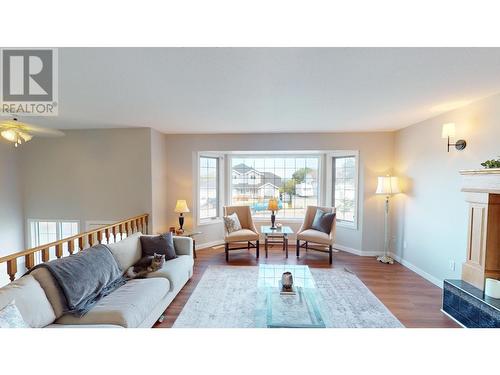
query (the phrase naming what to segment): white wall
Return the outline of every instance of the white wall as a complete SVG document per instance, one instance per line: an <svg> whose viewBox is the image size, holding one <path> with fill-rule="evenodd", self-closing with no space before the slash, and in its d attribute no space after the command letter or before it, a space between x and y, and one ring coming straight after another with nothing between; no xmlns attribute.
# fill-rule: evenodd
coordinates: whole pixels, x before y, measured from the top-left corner
<svg viewBox="0 0 500 375"><path fill-rule="evenodd" d="M164 134L155 130L151 130L151 178L152 200L152 221L151 232L152 234L168 231L168 223L167 216L168 205L167 186L168 182L167 153L167 135Z"/></svg>
<svg viewBox="0 0 500 375"><path fill-rule="evenodd" d="M143 213L152 213L151 160L151 129L137 129L83 130L65 131L66 136L59 138L34 138L30 143L23 145L21 151L23 184L24 210L25 218L46 219L79 219L84 230L86 221L93 220L115 221Z"/></svg>
<svg viewBox="0 0 500 375"><path fill-rule="evenodd" d="M364 252L379 252L383 247L383 198L373 195L376 188L376 176L390 172L393 162L393 133L339 133L317 134L261 134L167 135L167 165L168 221L169 225L178 225L177 216L173 211L177 199L186 199L190 208L195 208L195 176L192 169L198 151L253 151L306 150L360 150L360 176L359 181L360 195L359 226L358 230L339 228L337 234L337 243ZM206 225L198 227L204 233L196 238L199 244L210 243L221 240L223 236L222 224ZM186 227L193 227L193 214L188 214L186 218ZM293 224L295 230L299 229L300 223Z"/></svg>
<svg viewBox="0 0 500 375"><path fill-rule="evenodd" d="M411 126L397 132L395 139L395 173L404 177L404 194L395 197L393 211L393 251L407 262L440 282L443 278L461 278L461 265L465 258L466 246L467 208L461 188L461 177L458 170L464 169L481 168L480 163L487 159L497 158L500 154L500 95L495 95L442 115ZM447 122L456 122L457 139L465 139L468 147L462 151L452 150L446 153L446 140L441 139L441 126ZM450 261L454 261L457 265L454 271L449 268Z"/></svg>
<svg viewBox="0 0 500 375"><path fill-rule="evenodd" d="M23 229L24 231L23 208L21 190L21 183L19 163L19 149L14 148L12 144L4 141L0 139L0 257L7 254L18 251L23 250L24 246L24 240ZM8 277L6 273L6 264L0 265L0 285L4 284L8 281Z"/></svg>

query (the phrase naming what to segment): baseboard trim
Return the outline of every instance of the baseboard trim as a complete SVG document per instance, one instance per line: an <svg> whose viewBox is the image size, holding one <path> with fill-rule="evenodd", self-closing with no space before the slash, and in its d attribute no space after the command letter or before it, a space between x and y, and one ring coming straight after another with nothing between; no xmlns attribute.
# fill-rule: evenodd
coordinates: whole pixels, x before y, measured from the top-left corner
<svg viewBox="0 0 500 375"><path fill-rule="evenodd" d="M373 251L363 251L349 247L342 245L338 244L334 244L334 249L340 250L346 252L356 255L361 256L373 256L373 257L381 255L381 252Z"/></svg>
<svg viewBox="0 0 500 375"><path fill-rule="evenodd" d="M222 240L218 240L209 242L203 243L199 243L201 244L196 243L196 250L202 250L208 248L214 247L215 246L224 245L224 241Z"/></svg>
<svg viewBox="0 0 500 375"><path fill-rule="evenodd" d="M389 253L390 256L398 262L419 275L435 285L442 289L443 287L443 280L441 280L424 271L406 260L402 258L398 255L394 253Z"/></svg>

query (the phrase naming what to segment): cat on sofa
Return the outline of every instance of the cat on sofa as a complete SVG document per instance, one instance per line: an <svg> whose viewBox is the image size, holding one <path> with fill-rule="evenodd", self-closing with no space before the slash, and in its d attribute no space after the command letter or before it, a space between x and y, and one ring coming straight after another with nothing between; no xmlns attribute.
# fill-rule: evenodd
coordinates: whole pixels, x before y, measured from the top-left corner
<svg viewBox="0 0 500 375"><path fill-rule="evenodd" d="M132 279L145 277L149 273L154 272L162 268L164 264L165 260L165 255L154 253L154 256L146 256L142 258L135 264L128 269L126 273L127 278Z"/></svg>

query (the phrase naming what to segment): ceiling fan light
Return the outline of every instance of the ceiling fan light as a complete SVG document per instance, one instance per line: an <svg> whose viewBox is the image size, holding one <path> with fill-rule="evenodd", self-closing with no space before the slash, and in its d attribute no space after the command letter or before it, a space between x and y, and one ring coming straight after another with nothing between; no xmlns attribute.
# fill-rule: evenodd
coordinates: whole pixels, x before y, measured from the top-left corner
<svg viewBox="0 0 500 375"><path fill-rule="evenodd" d="M18 133L20 137L25 141L23 142L28 142L33 138L30 134L22 132L20 132Z"/></svg>
<svg viewBox="0 0 500 375"><path fill-rule="evenodd" d="M17 142L17 140L18 136L16 131L12 129L9 129L5 130L0 133L3 138L11 142Z"/></svg>

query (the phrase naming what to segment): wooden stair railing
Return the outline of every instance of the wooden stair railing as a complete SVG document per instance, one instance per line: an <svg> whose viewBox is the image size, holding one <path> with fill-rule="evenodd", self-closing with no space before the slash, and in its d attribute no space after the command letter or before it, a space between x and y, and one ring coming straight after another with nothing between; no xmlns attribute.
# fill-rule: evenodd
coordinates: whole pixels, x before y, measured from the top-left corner
<svg viewBox="0 0 500 375"><path fill-rule="evenodd" d="M108 244L113 237L113 242L117 242L117 239L122 240L125 233L128 236L133 233L140 231L145 234L148 233L149 217L148 213L124 220L89 231L72 236L67 238L15 253L6 256L0 257L0 264L6 263L7 267L7 272L11 281L15 280L18 269L18 258L25 257L25 265L28 270L32 269L36 265L35 258L35 254L41 253L42 262L46 262L50 260L50 249L55 247L55 254L58 259L64 256L64 244L67 244L67 249L69 254L74 254L75 250L81 251L98 243L102 243L104 237ZM75 241L78 247L75 249Z"/></svg>

